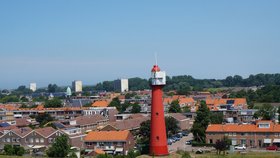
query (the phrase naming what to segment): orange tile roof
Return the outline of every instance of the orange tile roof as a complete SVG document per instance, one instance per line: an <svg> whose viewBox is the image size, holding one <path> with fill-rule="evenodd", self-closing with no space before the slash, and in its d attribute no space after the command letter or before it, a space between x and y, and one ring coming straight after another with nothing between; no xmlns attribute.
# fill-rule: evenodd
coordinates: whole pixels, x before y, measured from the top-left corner
<svg viewBox="0 0 280 158"><path fill-rule="evenodd" d="M170 104L172 101L177 100L179 101L179 104L189 103L193 103L195 102L193 98L192 97L188 97L181 95L173 95L175 96L165 98L163 99L163 103L166 104Z"/></svg>
<svg viewBox="0 0 280 158"><path fill-rule="evenodd" d="M164 104L171 104L172 100L173 102L172 98L164 98L163 101Z"/></svg>
<svg viewBox="0 0 280 158"><path fill-rule="evenodd" d="M187 96L181 95L173 95L172 98L172 100L177 100L181 98L185 98Z"/></svg>
<svg viewBox="0 0 280 158"><path fill-rule="evenodd" d="M235 100L234 104L236 105L243 104L247 104L246 98L236 98L233 100Z"/></svg>
<svg viewBox="0 0 280 158"><path fill-rule="evenodd" d="M257 126L260 122L259 121L257 125L252 124L218 124L213 124L209 125L206 131L207 132L280 132L280 126L279 124L275 124L270 121L270 128L260 128ZM261 121L263 122L265 121Z"/></svg>
<svg viewBox="0 0 280 158"><path fill-rule="evenodd" d="M44 110L44 106L43 105L39 105L34 109L40 110Z"/></svg>
<svg viewBox="0 0 280 158"><path fill-rule="evenodd" d="M179 100L179 104L190 103L194 103L195 102L193 98L187 97L189 98L180 98Z"/></svg>
<svg viewBox="0 0 280 158"><path fill-rule="evenodd" d="M20 107L15 104L1 104L0 107L2 109L6 109L8 111L18 110L19 108Z"/></svg>
<svg viewBox="0 0 280 158"><path fill-rule="evenodd" d="M107 101L103 100L99 101L95 101L92 105L92 106L97 107L107 107L109 105Z"/></svg>
<svg viewBox="0 0 280 158"><path fill-rule="evenodd" d="M85 136L84 140L87 141L95 141L93 142L98 141L96 142L101 141L126 141L128 137L130 132L127 130L123 130L125 131L94 131L90 132Z"/></svg>

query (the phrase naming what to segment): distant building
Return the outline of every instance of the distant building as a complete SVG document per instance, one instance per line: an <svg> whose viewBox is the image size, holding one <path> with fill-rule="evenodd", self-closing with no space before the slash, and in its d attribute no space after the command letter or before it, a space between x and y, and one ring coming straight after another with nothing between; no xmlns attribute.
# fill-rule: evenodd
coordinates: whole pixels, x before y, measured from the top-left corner
<svg viewBox="0 0 280 158"><path fill-rule="evenodd" d="M30 91L31 89L34 93L36 90L36 83L30 83Z"/></svg>
<svg viewBox="0 0 280 158"><path fill-rule="evenodd" d="M117 79L119 80L115 80L114 83L114 90L117 92L127 92L129 89L128 79Z"/></svg>
<svg viewBox="0 0 280 158"><path fill-rule="evenodd" d="M72 82L72 87L75 93L76 92L82 92L82 81L76 81L76 80Z"/></svg>

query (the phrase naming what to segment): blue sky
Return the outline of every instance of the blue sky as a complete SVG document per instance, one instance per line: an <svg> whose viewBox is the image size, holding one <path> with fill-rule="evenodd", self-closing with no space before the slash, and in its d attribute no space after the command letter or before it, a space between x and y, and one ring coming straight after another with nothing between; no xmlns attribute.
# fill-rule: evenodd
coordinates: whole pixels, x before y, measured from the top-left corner
<svg viewBox="0 0 280 158"><path fill-rule="evenodd" d="M151 68L155 61L154 55L157 51L159 64L170 76L179 75L191 75L196 78L224 78L229 75L238 74L246 78L249 74L266 73L279 73L280 62L280 1L276 0L265 1L261 0L238 0L232 1L216 0L212 1L204 0L189 1L183 0L168 1L162 0L143 0L139 1L119 0L102 0L98 1L86 0L81 1L63 0L35 1L23 0L2 0L0 5L0 88L16 88L20 85L27 85L31 82L36 82L39 87L43 87L50 83L55 83L59 85L70 85L72 80L81 80L86 84L92 85L105 80L113 80L117 78L143 77L148 79Z"/></svg>

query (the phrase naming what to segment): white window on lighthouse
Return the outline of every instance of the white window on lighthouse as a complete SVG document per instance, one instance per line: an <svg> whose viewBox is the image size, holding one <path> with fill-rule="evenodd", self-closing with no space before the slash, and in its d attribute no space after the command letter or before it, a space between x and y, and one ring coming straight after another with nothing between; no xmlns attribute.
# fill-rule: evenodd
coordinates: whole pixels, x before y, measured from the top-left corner
<svg viewBox="0 0 280 158"><path fill-rule="evenodd" d="M165 71L158 71L156 72L152 72L151 77L151 81L152 83L150 84L155 85L165 85L166 83L166 76Z"/></svg>

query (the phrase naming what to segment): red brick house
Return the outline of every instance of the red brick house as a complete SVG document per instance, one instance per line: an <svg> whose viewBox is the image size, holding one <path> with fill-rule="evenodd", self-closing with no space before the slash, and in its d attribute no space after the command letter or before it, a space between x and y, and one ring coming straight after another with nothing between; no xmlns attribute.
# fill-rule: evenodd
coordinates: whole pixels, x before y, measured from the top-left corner
<svg viewBox="0 0 280 158"><path fill-rule="evenodd" d="M214 143L218 140L220 140L225 136L231 139L232 145L244 144L248 147L255 147L259 148L269 146L273 144L280 146L280 125L276 124L271 121L259 121L255 123L257 124L215 124L209 125L206 131L206 142L209 143Z"/></svg>
<svg viewBox="0 0 280 158"><path fill-rule="evenodd" d="M133 135L127 130L123 130L125 131L94 131L90 132L85 136L84 141L84 148L85 146L87 152L90 153L93 151L98 150L102 150L106 153L108 154L119 155L117 154L123 155L127 155L128 151L134 148L135 143L133 137Z"/></svg>

